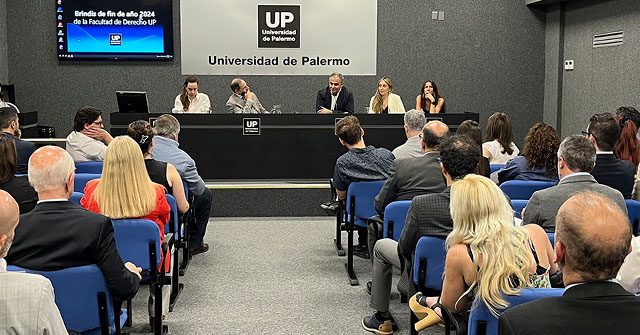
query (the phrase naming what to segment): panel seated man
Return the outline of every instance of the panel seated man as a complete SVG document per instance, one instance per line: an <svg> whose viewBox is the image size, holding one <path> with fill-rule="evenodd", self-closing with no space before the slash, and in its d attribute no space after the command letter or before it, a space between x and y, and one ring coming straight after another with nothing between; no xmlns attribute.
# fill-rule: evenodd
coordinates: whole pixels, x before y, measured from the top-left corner
<svg viewBox="0 0 640 335"><path fill-rule="evenodd" d="M268 114L268 112L261 104L256 94L252 92L244 80L240 78L236 78L232 80L230 87L233 92L226 103L226 108L230 113L241 114Z"/></svg>
<svg viewBox="0 0 640 335"><path fill-rule="evenodd" d="M318 91L316 101L316 112L319 114L354 114L354 100L353 95L344 85L344 78L342 74L337 72L331 74L329 80L329 86Z"/></svg>

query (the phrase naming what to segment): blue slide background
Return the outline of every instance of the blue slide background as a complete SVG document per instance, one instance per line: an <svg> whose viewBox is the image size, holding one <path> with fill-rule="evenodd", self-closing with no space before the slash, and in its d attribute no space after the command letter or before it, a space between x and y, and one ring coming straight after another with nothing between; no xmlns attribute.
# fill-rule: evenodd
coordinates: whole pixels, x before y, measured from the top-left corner
<svg viewBox="0 0 640 335"><path fill-rule="evenodd" d="M164 53L164 34L162 25L148 26L115 26L77 25L69 23L67 26L67 48L68 52L95 52L118 53ZM117 33L122 34L122 45L110 45L110 34Z"/></svg>

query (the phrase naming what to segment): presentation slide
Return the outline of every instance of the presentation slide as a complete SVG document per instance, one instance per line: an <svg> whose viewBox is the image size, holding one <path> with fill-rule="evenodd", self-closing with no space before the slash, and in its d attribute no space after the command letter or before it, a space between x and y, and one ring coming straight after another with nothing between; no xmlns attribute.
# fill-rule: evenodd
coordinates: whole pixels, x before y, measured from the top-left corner
<svg viewBox="0 0 640 335"><path fill-rule="evenodd" d="M173 59L172 5L171 0L114 0L110 1L84 0L56 0L58 59Z"/></svg>

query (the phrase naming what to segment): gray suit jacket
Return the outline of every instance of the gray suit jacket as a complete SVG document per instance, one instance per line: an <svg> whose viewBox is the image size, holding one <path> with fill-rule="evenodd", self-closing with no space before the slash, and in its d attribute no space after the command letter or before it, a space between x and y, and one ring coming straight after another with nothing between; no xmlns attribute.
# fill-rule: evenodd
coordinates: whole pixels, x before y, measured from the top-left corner
<svg viewBox="0 0 640 335"><path fill-rule="evenodd" d="M445 188L446 184L439 165L437 159L439 155L438 152L431 152L421 157L398 159L394 160L389 172L389 176L379 193L375 198L375 210L382 216L387 205L393 201L406 200L411 200L417 195L442 192Z"/></svg>
<svg viewBox="0 0 640 335"><path fill-rule="evenodd" d="M591 175L578 175L564 178L555 186L535 192L532 196L527 205L523 219L523 224L535 223L541 226L547 232L552 234L555 230L555 218L560 206L574 194L583 191L593 191L605 195L616 203L627 213L626 203L621 193L617 190L605 185L599 184L596 181Z"/></svg>
<svg viewBox="0 0 640 335"><path fill-rule="evenodd" d="M264 114L269 112L260 104L258 97L254 92L254 97L251 101L250 99L244 100L239 96L235 94L231 95L226 103L226 108L230 113L241 114Z"/></svg>

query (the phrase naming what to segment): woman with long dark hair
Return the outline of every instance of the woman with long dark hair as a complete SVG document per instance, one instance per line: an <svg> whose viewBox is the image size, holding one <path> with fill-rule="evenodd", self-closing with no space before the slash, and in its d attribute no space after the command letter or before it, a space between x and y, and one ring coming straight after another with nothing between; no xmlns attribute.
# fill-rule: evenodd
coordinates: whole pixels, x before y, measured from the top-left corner
<svg viewBox="0 0 640 335"><path fill-rule="evenodd" d="M10 194L19 205L20 215L29 212L35 207L38 200L38 196L35 190L30 185L27 175L16 176L17 168L17 152L14 140L4 133L0 133L0 188Z"/></svg>
<svg viewBox="0 0 640 335"><path fill-rule="evenodd" d="M488 158L491 164L504 164L509 160L518 155L519 150L513 141L514 137L512 127L508 116L505 113L497 112L489 117L486 129L485 139L486 141L482 146L484 156Z"/></svg>
<svg viewBox="0 0 640 335"><path fill-rule="evenodd" d="M435 82L431 80L428 80L423 83L420 93L416 98L416 110L422 110L426 114L432 114L445 113L445 102L443 97L439 94L437 86Z"/></svg>
<svg viewBox="0 0 640 335"><path fill-rule="evenodd" d="M174 113L210 113L210 102L209 98L206 94L198 92L199 80L194 76L189 76L184 81L182 93L176 97L172 111Z"/></svg>
<svg viewBox="0 0 640 335"><path fill-rule="evenodd" d="M464 135L468 137L480 147L482 146L482 134L480 125L476 121L470 120L466 120L459 125L455 135ZM485 156L480 155L478 166L478 174L483 175L481 176L489 177L491 172L490 167L489 161Z"/></svg>

